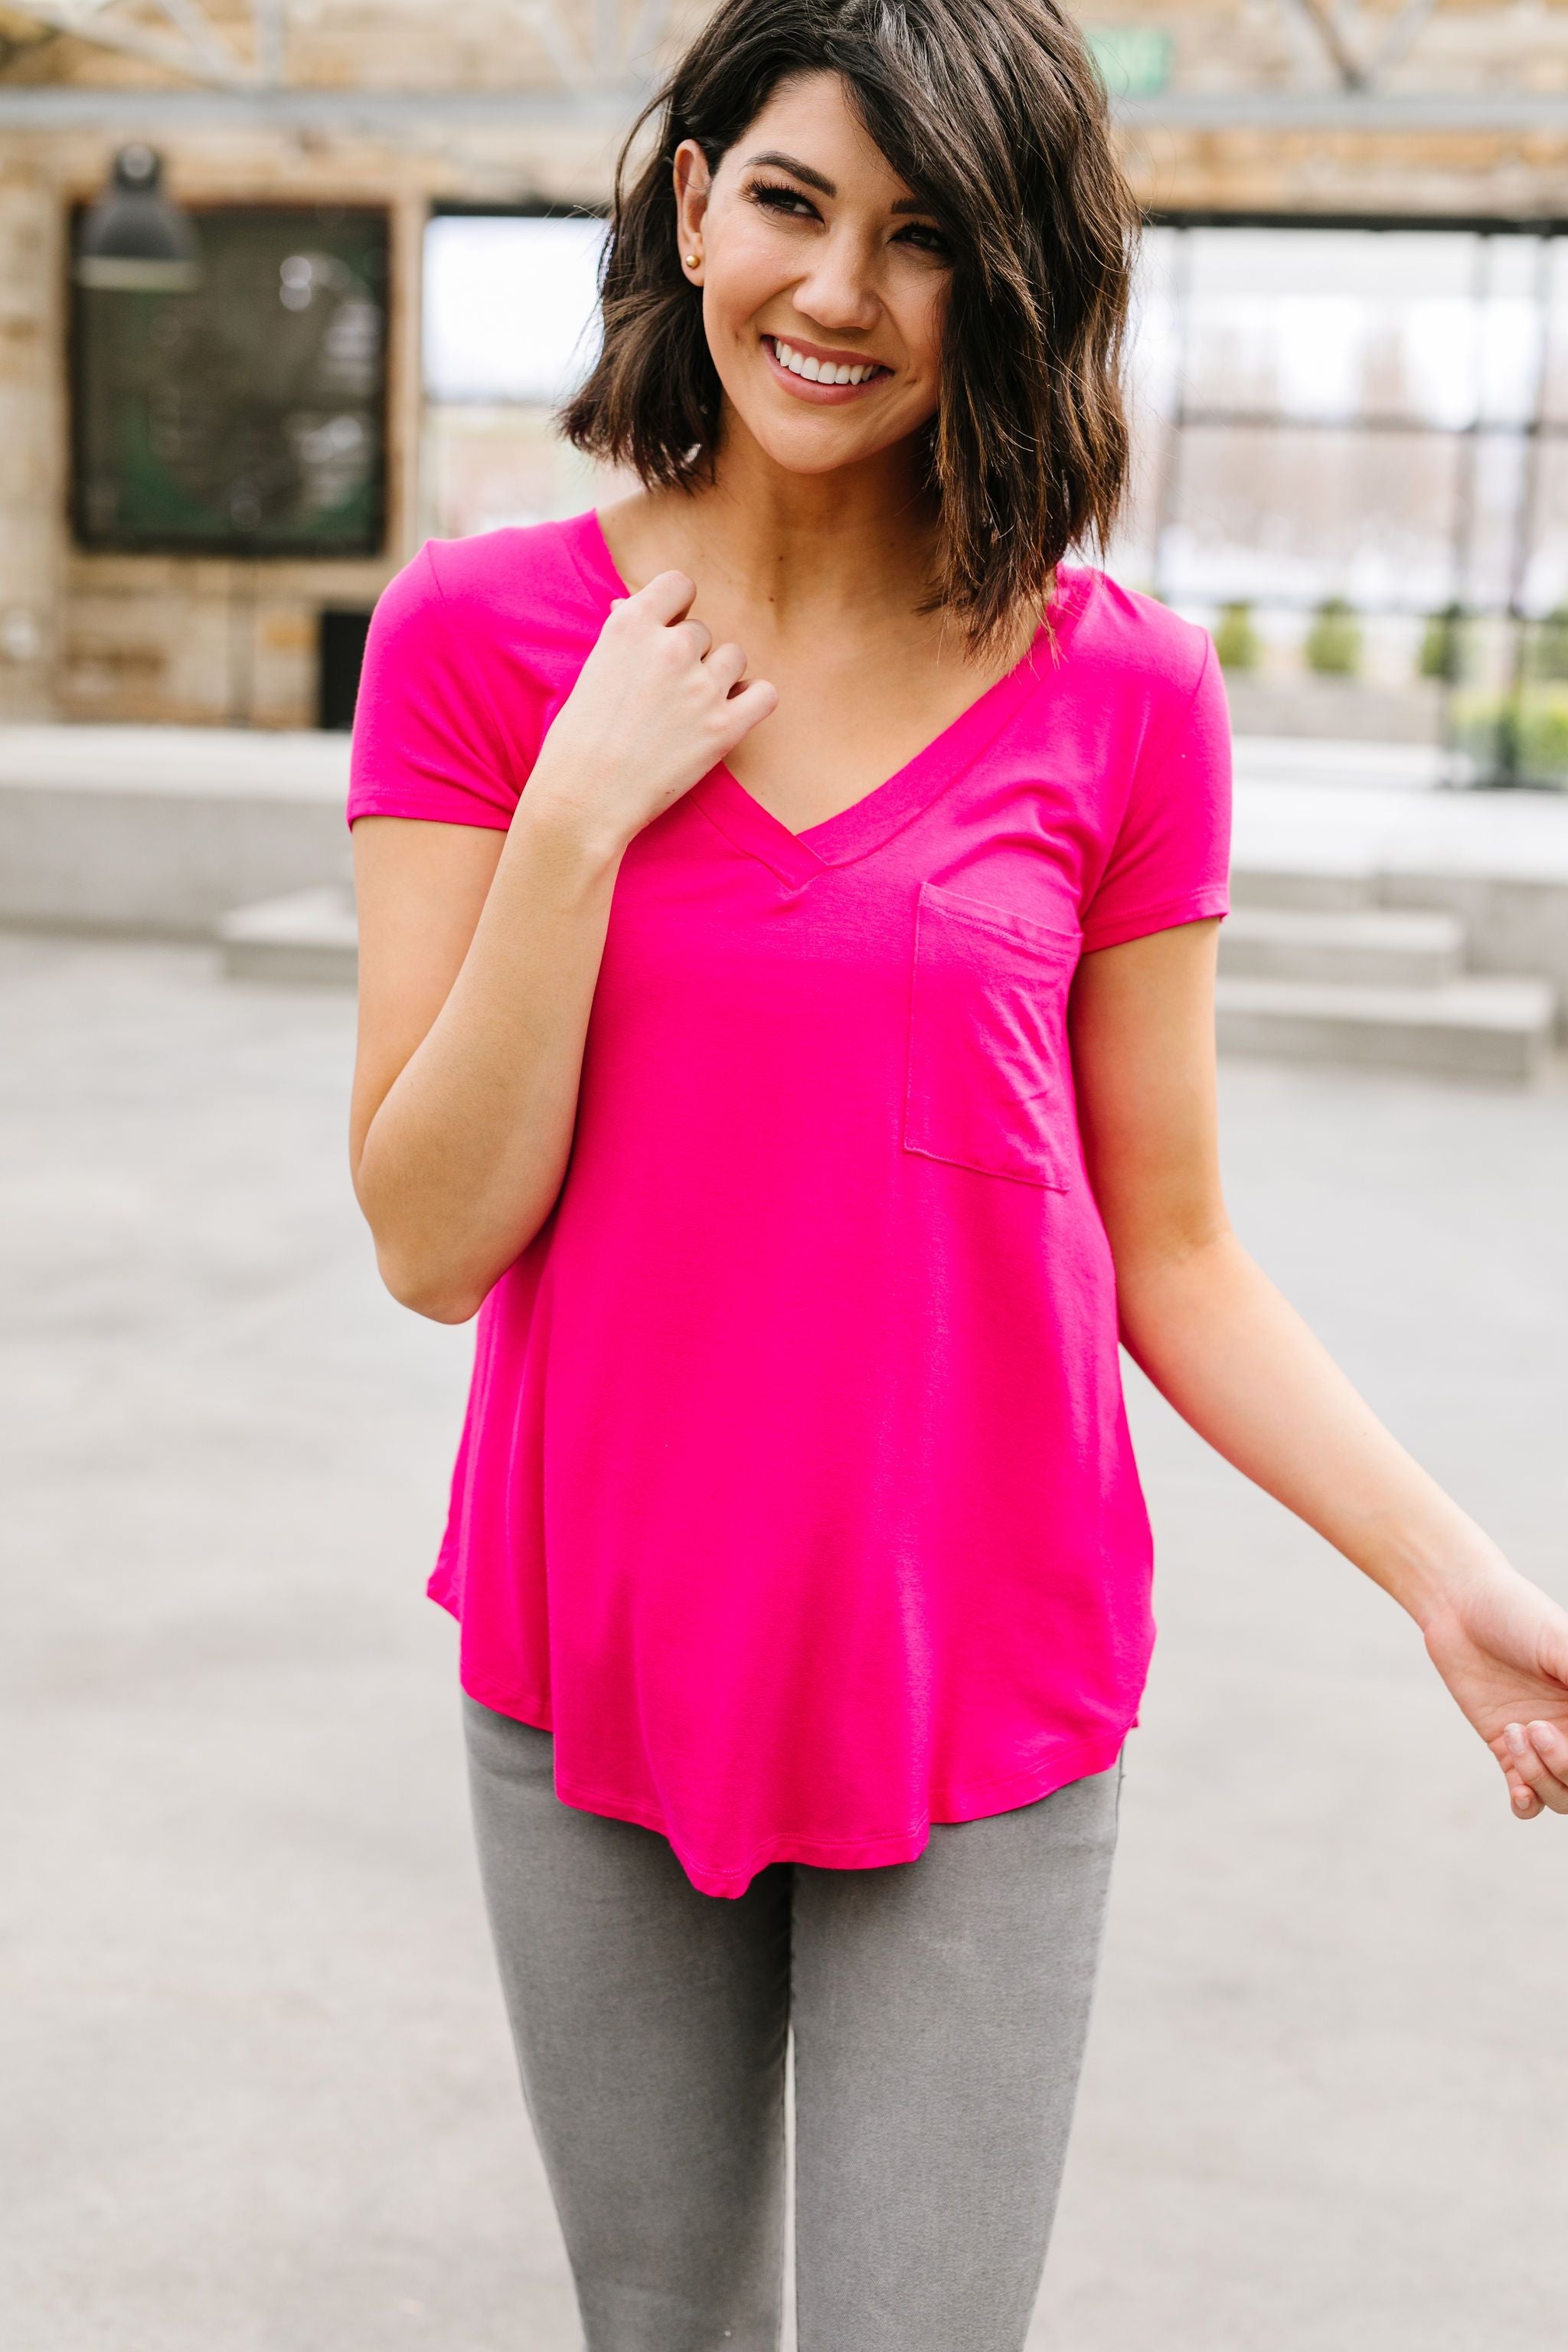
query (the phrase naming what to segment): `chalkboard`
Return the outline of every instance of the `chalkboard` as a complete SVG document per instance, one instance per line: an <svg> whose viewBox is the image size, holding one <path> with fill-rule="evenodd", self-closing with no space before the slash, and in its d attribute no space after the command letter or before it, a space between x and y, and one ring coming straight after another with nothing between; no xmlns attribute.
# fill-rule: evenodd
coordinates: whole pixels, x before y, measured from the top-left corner
<svg viewBox="0 0 1568 2352"><path fill-rule="evenodd" d="M79 544L100 550L337 557L379 553L384 538L388 225L384 212L353 207L220 207L189 213L199 247L199 280L191 291L124 290L76 284L72 287L73 522Z"/></svg>

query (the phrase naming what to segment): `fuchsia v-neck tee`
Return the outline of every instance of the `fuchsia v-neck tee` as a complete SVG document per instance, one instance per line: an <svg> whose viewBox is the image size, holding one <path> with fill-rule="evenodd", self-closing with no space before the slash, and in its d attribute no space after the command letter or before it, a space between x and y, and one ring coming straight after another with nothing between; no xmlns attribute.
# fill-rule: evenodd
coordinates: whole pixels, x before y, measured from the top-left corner
<svg viewBox="0 0 1568 2352"><path fill-rule="evenodd" d="M479 1311L472 1385L431 1594L459 1619L462 1686L489 1707L553 1731L557 1792L567 1803L662 1832L697 1888L732 1896L773 1860L859 1867L916 1857L931 1824L1005 1811L1111 1764L1137 1713L1153 1639L1151 1534L1123 1410L1113 1265L1080 1151L1064 1013L1079 954L1226 909L1230 750L1223 686L1206 634L1090 569L1063 569L1048 635L915 759L846 812L794 835L721 766L632 841L618 873L588 1030L571 1160L554 1209ZM623 586L595 515L425 546L377 604L359 698L349 812L506 828L542 740Z"/></svg>

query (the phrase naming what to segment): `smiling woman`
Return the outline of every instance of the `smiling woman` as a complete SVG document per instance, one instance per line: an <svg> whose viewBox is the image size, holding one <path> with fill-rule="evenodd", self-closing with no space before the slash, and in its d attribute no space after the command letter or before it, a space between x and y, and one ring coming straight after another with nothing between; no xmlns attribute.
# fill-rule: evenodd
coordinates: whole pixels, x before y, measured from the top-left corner
<svg viewBox="0 0 1568 2352"><path fill-rule="evenodd" d="M599 363L563 419L577 446L672 486L710 476L737 344L689 294L701 278L700 194L718 177L797 247L827 242L858 198L795 138L769 138L790 82L814 71L837 77L865 149L879 168L882 222L853 224L861 252L876 247L882 280L951 319L943 347L904 382L896 421L881 400L870 433L895 422L919 432L921 467L942 505L931 592L979 634L1005 630L1022 606L1046 601L1052 567L1072 544L1108 530L1121 499L1128 448L1120 373L1136 211L1108 143L1102 91L1087 57L1056 9L946 0L900 11L763 0L721 10L626 143L604 294L605 346ZM660 133L634 174L628 163L649 121ZM673 170L686 200L673 210L668 198ZM847 449L834 441L820 462L842 464Z"/></svg>
<svg viewBox="0 0 1568 2352"><path fill-rule="evenodd" d="M560 2210L591 2352L775 2351L779 2330L784 2049L795 2052L797 2309L801 2352L1020 2352L1045 2254L1089 2018L1121 1780L1152 1650L1152 1538L1121 1396L1119 1342L1203 1435L1404 1604L1526 1816L1568 1809L1568 1622L1384 1432L1230 1231L1218 1180L1213 1056L1214 934L1228 902L1229 731L1207 635L1069 555L1114 509L1126 458L1118 371L1132 221L1080 38L1054 0L731 0L710 19L655 110L652 157L622 178L604 279L602 352L565 419L580 446L631 464L644 487L598 513L423 549L377 608L358 710L350 804L361 905L361 1034L352 1125L355 1181L389 1288L436 1318L479 1318L470 1397L431 1595L455 1614L481 1866L524 2086Z"/></svg>

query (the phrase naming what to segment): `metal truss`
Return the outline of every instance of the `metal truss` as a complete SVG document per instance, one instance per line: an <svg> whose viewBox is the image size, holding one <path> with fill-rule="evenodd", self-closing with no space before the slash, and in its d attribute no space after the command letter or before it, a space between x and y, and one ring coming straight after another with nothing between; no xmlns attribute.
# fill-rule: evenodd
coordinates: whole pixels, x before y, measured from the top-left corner
<svg viewBox="0 0 1568 2352"><path fill-rule="evenodd" d="M220 89L273 90L287 87L286 55L288 0L248 0L248 36L237 43L228 26L219 24L204 0L4 0L5 14L168 70L186 81ZM563 90L581 94L624 81L641 66L666 31L673 0L510 0L516 19L534 33Z"/></svg>
<svg viewBox="0 0 1568 2352"><path fill-rule="evenodd" d="M1394 11L1368 9L1361 0L1276 0L1276 5L1309 26L1343 89L1352 91L1374 91L1386 75L1408 56L1441 0L1403 0Z"/></svg>
<svg viewBox="0 0 1568 2352"><path fill-rule="evenodd" d="M275 87L281 82L285 0L250 0L250 38L244 48L237 48L226 28L221 28L200 0L5 0L5 15L28 20L48 32L66 36L153 64L186 80L218 88Z"/></svg>
<svg viewBox="0 0 1568 2352"><path fill-rule="evenodd" d="M675 0L506 0L517 22L533 33L550 71L530 88L445 88L437 83L414 90L311 87L289 79L285 54L289 0L231 0L224 25L212 13L218 0L0 0L0 18L19 19L138 58L170 73L162 87L130 89L61 82L0 89L0 126L250 121L333 129L396 130L425 122L513 124L622 118L647 94L653 57L668 29ZM1409 58L1441 0L1273 0L1277 13L1297 35L1297 70L1286 85L1264 89L1184 89L1113 100L1115 113L1130 125L1178 129L1560 130L1565 116L1561 91L1496 89L1416 90L1389 79Z"/></svg>

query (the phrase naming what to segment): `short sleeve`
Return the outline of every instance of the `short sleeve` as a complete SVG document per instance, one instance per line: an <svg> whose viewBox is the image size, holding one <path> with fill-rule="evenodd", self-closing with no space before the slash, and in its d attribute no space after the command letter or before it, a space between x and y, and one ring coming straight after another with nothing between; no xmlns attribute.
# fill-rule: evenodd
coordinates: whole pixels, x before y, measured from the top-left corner
<svg viewBox="0 0 1568 2352"><path fill-rule="evenodd" d="M428 543L389 583L375 606L367 638L353 722L347 820L378 814L507 829L522 784L515 756L496 713L486 675L485 651L472 616L449 604L441 585L432 545Z"/></svg>
<svg viewBox="0 0 1568 2352"><path fill-rule="evenodd" d="M1084 951L1112 946L1165 928L1227 913L1232 783L1230 725L1223 678L1211 640L1206 640L1196 684L1184 702L1177 698L1168 719L1153 720L1140 749L1122 818L1100 879L1081 913Z"/></svg>

